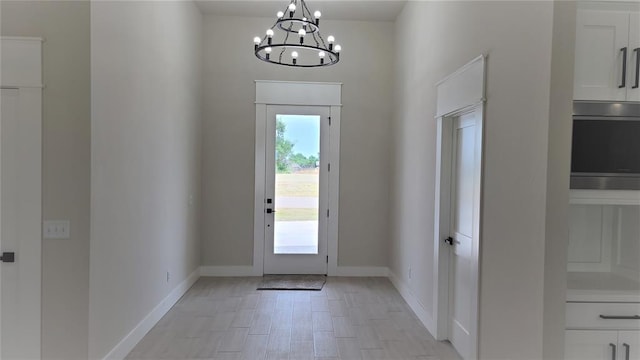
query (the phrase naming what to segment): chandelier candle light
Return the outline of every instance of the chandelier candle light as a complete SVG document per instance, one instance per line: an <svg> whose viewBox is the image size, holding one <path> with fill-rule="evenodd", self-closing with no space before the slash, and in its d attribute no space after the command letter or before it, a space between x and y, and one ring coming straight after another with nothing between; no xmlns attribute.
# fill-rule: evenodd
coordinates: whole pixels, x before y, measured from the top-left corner
<svg viewBox="0 0 640 360"><path fill-rule="evenodd" d="M318 67L336 64L340 58L341 46L335 43L335 36L328 36L326 43L320 32L319 26L321 15L320 11L310 12L304 0L292 0L285 10L277 12L277 19L274 25L266 31L266 35L262 38L255 36L254 41L254 49L255 55L258 59L275 64L298 67ZM274 41L275 34L274 29L283 34L281 42Z"/></svg>

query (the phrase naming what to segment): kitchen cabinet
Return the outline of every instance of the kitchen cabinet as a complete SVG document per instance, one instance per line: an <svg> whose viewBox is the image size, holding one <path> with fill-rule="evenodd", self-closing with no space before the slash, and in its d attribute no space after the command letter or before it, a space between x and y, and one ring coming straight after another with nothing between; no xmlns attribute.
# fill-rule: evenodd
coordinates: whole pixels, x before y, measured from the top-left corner
<svg viewBox="0 0 640 360"><path fill-rule="evenodd" d="M640 302L580 302L568 302L566 310L565 360L640 360Z"/></svg>
<svg viewBox="0 0 640 360"><path fill-rule="evenodd" d="M639 349L640 341L640 331L622 331L578 330L567 330L565 338L565 360L640 360L640 353Z"/></svg>
<svg viewBox="0 0 640 360"><path fill-rule="evenodd" d="M585 9L579 9L577 15L574 85L574 100L636 101L640 101L640 90L638 82L640 78L640 16L638 12L632 11L616 11Z"/></svg>

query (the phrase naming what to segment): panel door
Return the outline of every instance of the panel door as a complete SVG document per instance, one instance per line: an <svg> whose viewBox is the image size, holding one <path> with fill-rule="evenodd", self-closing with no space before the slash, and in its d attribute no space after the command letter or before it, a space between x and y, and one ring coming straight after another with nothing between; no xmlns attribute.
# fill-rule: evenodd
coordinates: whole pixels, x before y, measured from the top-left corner
<svg viewBox="0 0 640 360"><path fill-rule="evenodd" d="M635 12L630 15L629 46L629 48L627 88L627 101L640 101L640 13Z"/></svg>
<svg viewBox="0 0 640 360"><path fill-rule="evenodd" d="M479 159L476 155L477 128L476 123L478 114L474 112L460 117L454 120L452 179L452 249L449 290L450 294L449 317L449 339L454 347L464 359L470 358L471 338L475 336L472 323L472 299L475 295L471 285L473 281L472 277L478 275L473 272L474 237L479 235L475 233L474 224L474 205L477 200L475 192L477 186L476 169L479 164Z"/></svg>
<svg viewBox="0 0 640 360"><path fill-rule="evenodd" d="M618 331L618 345L619 351L618 360L640 360L640 331Z"/></svg>
<svg viewBox="0 0 640 360"><path fill-rule="evenodd" d="M1 200L0 213L0 232L1 252L14 254L13 262L8 262L4 253L0 276L1 349L0 359L40 359L40 344L41 318L40 314L41 282L41 93L41 89L1 89L0 140L0 196Z"/></svg>
<svg viewBox="0 0 640 360"><path fill-rule="evenodd" d="M575 330L567 330L565 333L565 360L613 360L618 353L617 338L619 332L615 331Z"/></svg>
<svg viewBox="0 0 640 360"><path fill-rule="evenodd" d="M579 100L600 100L625 101L627 92L626 79L623 79L623 61L626 47L627 60L631 51L628 49L629 31L629 12L584 10L578 10L577 21L575 59L574 99ZM627 69L630 65L627 61Z"/></svg>

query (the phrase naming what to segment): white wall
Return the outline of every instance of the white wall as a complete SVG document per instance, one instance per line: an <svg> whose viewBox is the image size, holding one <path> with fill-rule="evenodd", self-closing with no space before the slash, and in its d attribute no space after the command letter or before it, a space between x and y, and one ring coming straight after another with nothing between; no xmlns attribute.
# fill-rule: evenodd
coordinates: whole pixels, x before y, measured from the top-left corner
<svg viewBox="0 0 640 360"><path fill-rule="evenodd" d="M481 53L488 53L487 92L482 222L479 356L484 359L542 359L544 294L547 178L553 18L554 2L472 2L409 2L396 22L396 111L394 121L394 154L392 162L392 195L390 261L391 271L407 283L428 314L433 314L433 233L436 123L435 119L435 83ZM408 267L413 266L413 279L408 279Z"/></svg>
<svg viewBox="0 0 640 360"><path fill-rule="evenodd" d="M19 36L44 37L43 50L43 81L46 86L43 90L43 219L65 219L71 222L71 239L42 241L42 356L47 359L87 359L89 284L90 137L90 3L86 1L4 1L0 3L1 13L1 36Z"/></svg>
<svg viewBox="0 0 640 360"><path fill-rule="evenodd" d="M92 2L91 14L92 96L91 257L89 323L89 358L102 358L174 288L199 266L199 223L201 164L201 115L202 17L193 2ZM166 271L171 272L171 279L167 282ZM188 203L191 194L194 200L193 206Z"/></svg>
<svg viewBox="0 0 640 360"><path fill-rule="evenodd" d="M343 103L341 127L339 250L338 262L339 266L387 266L389 152L390 148L390 124L393 102L393 22L352 22L323 20L322 27L324 36L334 34L343 47L343 57L337 65L325 68L303 69L272 65L259 61L253 54L252 39L274 24L275 18L254 18L206 16L205 21L205 75L204 176L203 265L251 265L253 257L254 163L255 111L255 80L327 81L343 83ZM332 14L324 14L327 19Z"/></svg>

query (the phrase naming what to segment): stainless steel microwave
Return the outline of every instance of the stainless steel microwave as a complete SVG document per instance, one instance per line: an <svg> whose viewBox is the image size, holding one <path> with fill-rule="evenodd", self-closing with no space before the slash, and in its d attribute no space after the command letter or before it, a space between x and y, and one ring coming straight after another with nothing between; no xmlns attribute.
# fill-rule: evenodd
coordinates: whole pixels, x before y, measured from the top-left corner
<svg viewBox="0 0 640 360"><path fill-rule="evenodd" d="M575 101L574 105L571 172L571 189L579 189L640 190L640 103L622 102L624 103Z"/></svg>

